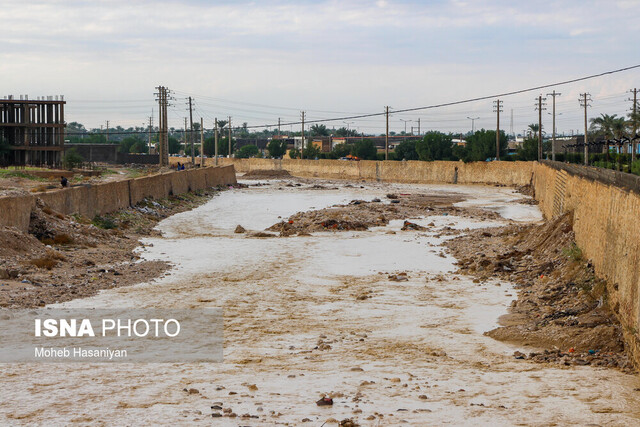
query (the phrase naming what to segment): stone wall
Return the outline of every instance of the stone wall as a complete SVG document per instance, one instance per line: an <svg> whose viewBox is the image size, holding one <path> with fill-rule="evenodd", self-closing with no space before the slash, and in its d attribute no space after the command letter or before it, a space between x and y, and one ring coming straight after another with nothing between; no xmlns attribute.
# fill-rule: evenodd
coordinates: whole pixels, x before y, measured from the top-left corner
<svg viewBox="0 0 640 427"><path fill-rule="evenodd" d="M0 197L0 226L12 226L24 231L28 230L30 214L38 197L54 211L66 214L78 213L89 218L121 209L137 204L145 198L163 199L171 195L176 195L191 191L201 190L219 185L236 184L235 170L232 165L171 172L127 180L104 183L94 185L86 184L58 190L25 195Z"/></svg>

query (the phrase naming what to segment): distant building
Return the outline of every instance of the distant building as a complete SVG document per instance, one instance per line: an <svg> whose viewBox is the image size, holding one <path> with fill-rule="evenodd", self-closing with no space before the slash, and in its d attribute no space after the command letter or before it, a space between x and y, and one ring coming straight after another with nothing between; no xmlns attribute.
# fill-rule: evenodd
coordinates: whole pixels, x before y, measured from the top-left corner
<svg viewBox="0 0 640 427"><path fill-rule="evenodd" d="M34 165L57 166L61 164L64 147L64 133L66 125L64 119L64 108L65 102L62 96L37 97L35 100L21 95L19 100L10 95L0 101L0 137L8 143L11 151L8 156L8 163L16 165Z"/></svg>

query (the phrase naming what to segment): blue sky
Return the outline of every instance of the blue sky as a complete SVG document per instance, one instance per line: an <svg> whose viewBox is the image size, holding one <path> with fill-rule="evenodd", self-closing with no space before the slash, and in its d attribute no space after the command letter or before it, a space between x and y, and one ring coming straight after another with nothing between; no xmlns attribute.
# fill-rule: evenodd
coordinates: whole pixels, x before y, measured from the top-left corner
<svg viewBox="0 0 640 427"><path fill-rule="evenodd" d="M196 99L197 113L208 123L215 117L233 116L234 122L254 125L297 120L299 110L304 109L312 119L381 111L385 105L401 109L493 94L593 74L640 63L639 25L640 0L586 1L271 1L237 2L187 1L0 1L0 19L3 43L0 52L0 94L65 95L68 121L78 121L93 128L106 120L126 126L142 125L152 112L154 87L162 84L176 91L174 104L170 110L170 126L181 127L186 112L184 98L190 94ZM588 90L594 99L591 116L604 112L626 114L628 89L640 86L640 71L636 70L559 88L557 130L569 132L582 126L577 94ZM391 123L396 132L405 128L402 120L421 120L421 128L460 132L471 128L467 116L480 117L475 127L495 127L495 121L490 100L461 106L393 116ZM516 134L538 118L533 106L537 92L504 99L503 129L510 131L512 109ZM385 124L381 117L348 124L366 132L381 133Z"/></svg>

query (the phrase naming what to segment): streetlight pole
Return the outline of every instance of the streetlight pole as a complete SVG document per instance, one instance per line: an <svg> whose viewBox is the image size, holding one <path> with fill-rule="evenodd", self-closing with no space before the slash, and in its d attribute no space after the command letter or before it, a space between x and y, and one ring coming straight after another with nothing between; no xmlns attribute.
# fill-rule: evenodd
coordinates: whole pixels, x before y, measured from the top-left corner
<svg viewBox="0 0 640 427"><path fill-rule="evenodd" d="M474 127L475 120L479 119L481 117L473 117L475 118L469 117L467 115L467 119L470 119L472 122L472 136L475 132L475 125Z"/></svg>
<svg viewBox="0 0 640 427"><path fill-rule="evenodd" d="M404 133L406 137L407 123L408 122L412 122L412 120L407 120L400 118L399 120L403 122L404 122Z"/></svg>

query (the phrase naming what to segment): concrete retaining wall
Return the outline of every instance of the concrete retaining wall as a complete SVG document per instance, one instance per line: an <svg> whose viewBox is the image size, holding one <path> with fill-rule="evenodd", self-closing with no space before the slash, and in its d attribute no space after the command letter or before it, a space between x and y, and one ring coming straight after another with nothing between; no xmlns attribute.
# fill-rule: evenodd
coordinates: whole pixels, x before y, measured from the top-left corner
<svg viewBox="0 0 640 427"><path fill-rule="evenodd" d="M536 164L534 168L534 186L536 197L540 202L540 208L546 218L552 218L565 212L573 212L576 241L584 256L591 261L598 276L606 279L610 304L614 309L624 329L625 338L634 357L636 366L640 366L640 198L638 192L620 188L602 181L608 181L609 177L600 177L588 168L556 164Z"/></svg>
<svg viewBox="0 0 640 427"><path fill-rule="evenodd" d="M256 170L286 170L292 175L300 177L332 179L369 180L388 182L415 183L448 183L471 184L498 184L514 186L526 185L531 182L533 170L533 162L477 162L471 163L439 161L435 162L411 161L355 161L321 160L271 159L236 159L220 158L218 163L224 165L233 164L237 172L244 173ZM205 159L207 165L215 165L215 159ZM172 157L171 162L176 163L185 159Z"/></svg>
<svg viewBox="0 0 640 427"><path fill-rule="evenodd" d="M36 198L40 198L45 204L55 211L65 214L77 213L90 218L134 205L146 198L162 199L172 195L182 194L189 191L201 190L219 185L236 184L236 179L233 165L172 172L127 180L91 185L83 185L49 192L35 193L31 195L0 197L0 226L12 226L26 232L28 228L31 211L35 205Z"/></svg>

